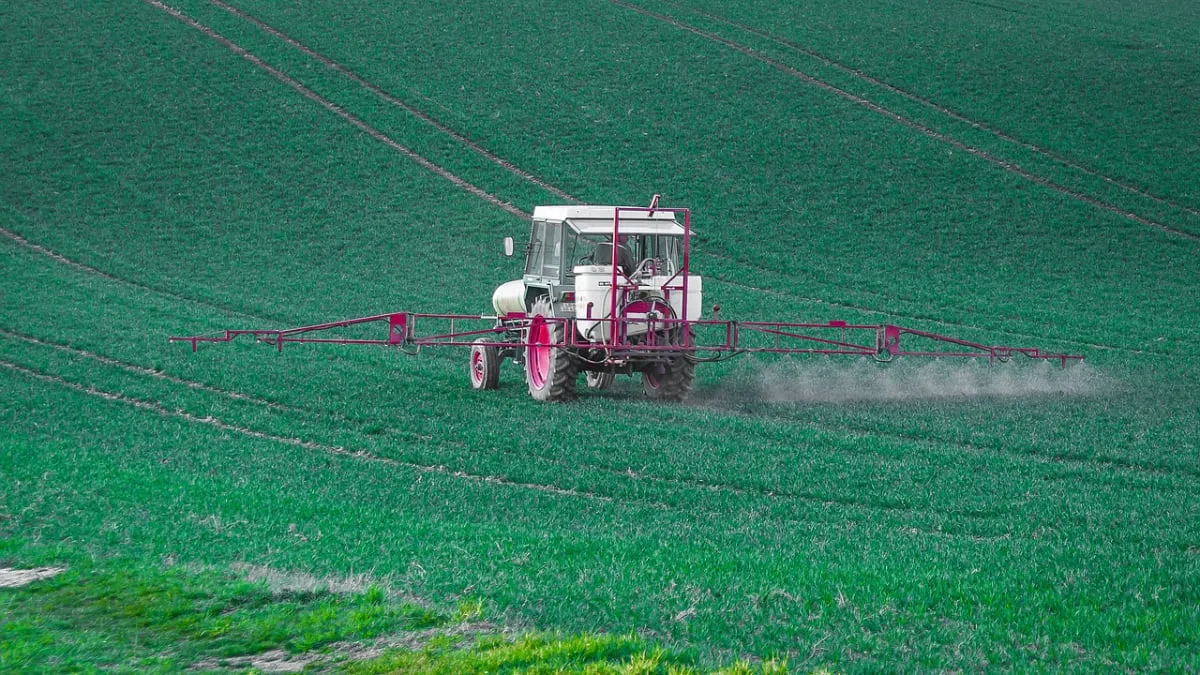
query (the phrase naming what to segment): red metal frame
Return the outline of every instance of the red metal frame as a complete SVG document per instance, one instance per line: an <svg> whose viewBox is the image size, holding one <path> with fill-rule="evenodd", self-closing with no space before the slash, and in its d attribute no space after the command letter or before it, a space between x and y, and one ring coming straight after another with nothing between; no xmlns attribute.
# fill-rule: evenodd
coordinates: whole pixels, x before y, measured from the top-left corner
<svg viewBox="0 0 1200 675"><path fill-rule="evenodd" d="M574 319L541 317L513 314L505 316L434 314L401 312L280 330L228 330L219 335L168 338L172 342L189 342L194 352L200 343L229 342L241 336L251 336L282 350L284 343L365 344L388 346L431 347L480 345L517 349L540 347L598 348L607 352L610 359L621 360L634 356L686 352L700 357L752 353L802 354L859 356L887 360L899 357L987 358L991 361L1006 361L1018 354L1033 359L1058 361L1065 367L1067 361L1082 360L1084 356L1046 352L1037 348L990 345L890 324L850 324L841 320L826 323L746 322L721 320L641 319L592 319L617 324L646 324L646 336L677 325L697 334L687 344L658 344L653 341L635 344L592 343L581 340L574 328ZM306 334L374 322L388 324L388 336L384 339L310 337ZM524 337L534 321L542 324L563 323L565 339L551 344L542 340L531 342ZM926 341L930 348L908 350L901 348L901 337L906 335ZM480 335L521 334L518 340L476 341ZM433 322L437 329L426 335L417 333L417 327ZM485 322L489 325L460 331L459 324ZM614 324L612 334L619 332Z"/></svg>
<svg viewBox="0 0 1200 675"><path fill-rule="evenodd" d="M520 312L501 316L398 312L279 330L226 330L221 335L170 337L170 342L189 342L195 352L199 343L229 342L243 335L283 348L284 343L359 344L419 347L484 345L510 349L561 347L603 350L611 362L623 362L632 357L652 357L657 354L686 353L699 357L718 358L739 353L770 353L862 356L885 360L905 356L961 358L987 358L991 361L1006 361L1016 354L1039 360L1058 360L1064 368L1067 361L1082 360L1084 356L1044 352L1036 348L989 345L890 324L850 324L844 321L817 323L687 320L690 255L690 210L685 208L659 208L656 199L650 207L618 207L614 210L610 314L605 318L585 317L592 321L610 324L609 338L600 343L582 341L574 328L574 319L529 316ZM618 305L623 306L628 293L639 288L636 284L618 285L618 252L621 213L654 213L660 211L683 214L684 238L682 268L660 287L668 301L672 291L682 292L682 318L629 319L618 315ZM388 323L387 339L307 337L311 333L380 322ZM529 329L534 322L542 329L549 323L563 323L563 342L549 345L547 340L529 341ZM657 332L682 327L681 344L659 344L654 340ZM902 334L926 341L930 348L908 351L899 346ZM646 324L643 343L628 341L629 326ZM439 330L423 336L417 330L417 325L433 322ZM487 327L459 330L460 323L489 322ZM474 342L486 334L499 336L494 342ZM505 334L521 336L517 340L505 338ZM679 284L671 283L682 274Z"/></svg>
<svg viewBox="0 0 1200 675"><path fill-rule="evenodd" d="M611 278L610 287L613 291L610 295L610 308L609 317L617 317L618 304L623 306L628 292L639 290L638 286L632 283L622 286L618 284L618 254L620 230L621 213L646 213L650 215L660 211L683 215L683 256L681 269L661 286L664 298L669 300L671 291L677 290L683 293L681 307L682 319L687 319L690 254L690 208L661 208L657 206L658 194L654 199L649 207L615 207L614 214L612 242ZM604 346L619 347L623 342L620 338L625 337L624 324L612 326L609 339ZM691 337L688 331L684 331L682 348L690 345ZM675 278L681 276L681 283L677 286L670 285Z"/></svg>

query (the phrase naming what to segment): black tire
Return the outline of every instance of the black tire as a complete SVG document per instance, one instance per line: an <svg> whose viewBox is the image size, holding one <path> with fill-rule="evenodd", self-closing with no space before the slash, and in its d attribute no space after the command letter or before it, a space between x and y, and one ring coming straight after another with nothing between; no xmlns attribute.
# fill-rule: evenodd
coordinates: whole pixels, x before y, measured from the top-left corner
<svg viewBox="0 0 1200 675"><path fill-rule="evenodd" d="M498 388L500 363L498 347L473 344L470 351L469 375L472 388L478 390L490 390ZM476 339L475 343L495 341L490 337Z"/></svg>
<svg viewBox="0 0 1200 675"><path fill-rule="evenodd" d="M611 372L604 372L588 371L584 374L588 388L599 390L606 390L611 387L615 379L615 374Z"/></svg>
<svg viewBox="0 0 1200 675"><path fill-rule="evenodd" d="M655 369L643 371L642 375L644 392L648 398L659 401L682 402L690 395L694 385L695 363L681 352Z"/></svg>
<svg viewBox="0 0 1200 675"><path fill-rule="evenodd" d="M526 351L526 380L531 397L540 401L566 401L575 398L578 373L578 364L570 350L564 347L537 347L536 344L561 344L565 342L564 322L543 321L554 316L552 306L547 296L541 296L534 302L530 312L531 322L525 333Z"/></svg>

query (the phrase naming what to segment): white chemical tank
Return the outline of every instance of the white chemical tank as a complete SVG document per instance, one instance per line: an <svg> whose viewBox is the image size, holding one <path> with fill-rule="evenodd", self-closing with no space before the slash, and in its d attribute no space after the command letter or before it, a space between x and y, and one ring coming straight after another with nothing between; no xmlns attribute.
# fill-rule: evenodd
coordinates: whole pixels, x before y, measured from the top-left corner
<svg viewBox="0 0 1200 675"><path fill-rule="evenodd" d="M501 284L493 293L492 303L497 314L503 316L509 313L526 313L525 298L526 289L523 279L518 279Z"/></svg>
<svg viewBox="0 0 1200 675"><path fill-rule="evenodd" d="M573 268L575 276L575 313L577 329L588 340L594 342L609 340L611 324L594 320L607 318L611 312L612 297L610 293L612 278L612 267L608 265L581 265ZM702 313L702 278L697 275L688 275L687 319L691 321L700 320ZM666 276L654 276L643 279L638 286L647 291L663 293L662 288L672 277ZM664 292L677 318L683 316L683 295L680 290ZM630 281L618 271L618 284L627 285ZM676 278L671 285L678 285L682 279ZM631 326L630 334L637 334L636 328ZM590 321L588 314L589 302L591 306Z"/></svg>

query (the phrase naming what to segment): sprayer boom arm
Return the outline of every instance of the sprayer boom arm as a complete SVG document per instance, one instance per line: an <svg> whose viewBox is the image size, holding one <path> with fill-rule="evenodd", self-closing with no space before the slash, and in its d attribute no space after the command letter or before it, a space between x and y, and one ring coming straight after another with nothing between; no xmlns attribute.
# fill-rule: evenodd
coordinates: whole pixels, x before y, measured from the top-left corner
<svg viewBox="0 0 1200 675"><path fill-rule="evenodd" d="M540 321L564 324L563 342L549 346L599 350L614 359L658 353L685 353L694 358L712 360L740 353L819 354L869 357L885 361L900 357L981 358L1004 362L1016 355L1038 360L1057 361L1065 367L1067 361L1084 359L1082 355L1046 352L1037 348L990 345L891 324L851 324L847 322L805 323L639 318L600 319L611 324L611 340L599 343L586 342L573 328L574 318L536 317ZM502 316L439 314L397 312L287 329L253 329L227 330L218 335L172 336L170 342L190 342L194 352L202 342L229 342L243 335L283 348L284 343L360 344L408 347L463 346L482 345L508 349L530 347L524 336L533 317L518 312ZM388 327L386 338L354 337L316 337L311 334L373 323L385 323ZM682 340L668 341L654 337L672 332L684 336ZM912 349L901 347L902 336L916 343ZM642 335L638 341L625 340L621 336ZM629 331L631 325L645 326L645 330Z"/></svg>

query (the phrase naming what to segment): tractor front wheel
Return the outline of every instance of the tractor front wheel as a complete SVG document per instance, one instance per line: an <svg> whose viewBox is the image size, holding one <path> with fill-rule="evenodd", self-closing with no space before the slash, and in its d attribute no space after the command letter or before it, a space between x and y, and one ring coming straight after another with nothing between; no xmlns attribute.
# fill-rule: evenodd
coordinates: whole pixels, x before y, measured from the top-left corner
<svg viewBox="0 0 1200 675"><path fill-rule="evenodd" d="M643 388L646 395L653 400L681 402L685 400L693 389L695 364L685 353L679 353L660 365L642 372ZM677 333L672 339L672 343L679 344Z"/></svg>
<svg viewBox="0 0 1200 675"><path fill-rule="evenodd" d="M470 376L472 388L479 390L489 390L498 388L500 360L498 349L494 346L483 345L479 343L492 341L492 338L478 338L472 346L470 352Z"/></svg>
<svg viewBox="0 0 1200 675"><path fill-rule="evenodd" d="M615 378L615 374L611 372L601 372L589 371L585 373L587 386L590 388L598 390L608 390L612 385Z"/></svg>
<svg viewBox="0 0 1200 675"><path fill-rule="evenodd" d="M565 322L554 320L552 306L547 296L541 296L534 302L530 312L531 318L525 335L526 349L526 378L530 394L534 399L542 401L563 401L573 399L576 394L576 382L578 374L578 364L569 349L565 347Z"/></svg>
<svg viewBox="0 0 1200 675"><path fill-rule="evenodd" d="M687 398L693 388L694 380L694 363L680 355L666 363L660 371L654 371L648 370L643 372L643 388L646 395L653 400L681 402Z"/></svg>

